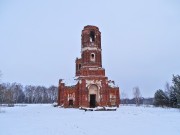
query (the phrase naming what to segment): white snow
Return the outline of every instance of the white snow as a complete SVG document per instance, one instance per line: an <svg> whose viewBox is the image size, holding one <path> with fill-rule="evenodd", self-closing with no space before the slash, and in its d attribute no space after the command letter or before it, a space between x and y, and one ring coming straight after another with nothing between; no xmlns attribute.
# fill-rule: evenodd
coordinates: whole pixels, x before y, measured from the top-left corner
<svg viewBox="0 0 180 135"><path fill-rule="evenodd" d="M6 112L0 114L0 135L161 135L180 135L180 111L177 109L168 109L149 107L122 106L115 111L87 111L76 109L67 109L56 107L52 107L52 105L29 105L22 107L18 106L12 107L4 107L0 109Z"/></svg>
<svg viewBox="0 0 180 135"><path fill-rule="evenodd" d="M77 84L78 82L79 81L75 78L71 78L67 79L63 79L62 82L65 83L65 86L73 86Z"/></svg>

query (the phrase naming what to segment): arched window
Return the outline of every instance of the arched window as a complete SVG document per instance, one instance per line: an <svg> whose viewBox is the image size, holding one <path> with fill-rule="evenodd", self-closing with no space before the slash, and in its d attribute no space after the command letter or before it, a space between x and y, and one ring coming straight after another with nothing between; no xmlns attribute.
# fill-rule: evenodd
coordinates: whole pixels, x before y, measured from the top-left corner
<svg viewBox="0 0 180 135"><path fill-rule="evenodd" d="M91 57L93 60L95 56L92 52Z"/></svg>
<svg viewBox="0 0 180 135"><path fill-rule="evenodd" d="M90 42L94 42L95 40L95 35L94 31L91 31L90 34Z"/></svg>
<svg viewBox="0 0 180 135"><path fill-rule="evenodd" d="M90 60L94 62L95 60L95 54L93 53L91 53Z"/></svg>
<svg viewBox="0 0 180 135"><path fill-rule="evenodd" d="M81 64L79 64L79 71L81 68Z"/></svg>

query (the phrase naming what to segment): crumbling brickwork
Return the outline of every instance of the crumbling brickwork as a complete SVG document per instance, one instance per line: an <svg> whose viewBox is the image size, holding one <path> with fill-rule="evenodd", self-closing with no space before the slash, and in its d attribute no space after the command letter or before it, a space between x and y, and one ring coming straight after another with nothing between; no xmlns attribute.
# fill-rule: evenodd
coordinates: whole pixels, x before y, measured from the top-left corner
<svg viewBox="0 0 180 135"><path fill-rule="evenodd" d="M66 86L61 79L60 81L59 79L58 96L58 105L65 107L65 108L70 107L76 107L74 108L82 107L86 107L107 106L115 106L119 107L120 102L120 98L119 87L114 86L114 81L108 80L108 79L105 75L105 70L102 66L102 59L101 38L101 32L100 32L98 27L89 25L86 25L82 31L81 40L81 58L77 58L75 62L75 74L77 83L75 85L71 86Z"/></svg>

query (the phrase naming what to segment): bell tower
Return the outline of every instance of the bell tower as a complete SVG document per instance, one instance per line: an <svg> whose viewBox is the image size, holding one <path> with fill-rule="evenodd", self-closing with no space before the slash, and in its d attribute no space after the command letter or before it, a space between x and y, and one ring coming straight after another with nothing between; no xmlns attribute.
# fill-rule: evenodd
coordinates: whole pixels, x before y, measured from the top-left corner
<svg viewBox="0 0 180 135"><path fill-rule="evenodd" d="M58 91L59 89L58 98L58 105L60 105L66 107L89 107L93 108L97 106L103 106L101 107L110 106L119 106L120 100L119 91L119 87L115 86L114 81L108 80L108 77L105 76L105 70L102 66L102 59L101 38L101 32L100 32L98 27L90 25L88 25L83 28L81 36L81 58L76 58L75 63L76 64L75 69L76 70L75 74L76 78L74 79L76 80L75 85L73 85L69 86L62 82L62 78L59 82L59 86Z"/></svg>
<svg viewBox="0 0 180 135"><path fill-rule="evenodd" d="M77 57L76 62L76 76L83 77L105 77L105 71L103 67L102 69L102 60L101 37L101 32L100 32L98 27L90 25L86 25L82 31L81 38L81 58L78 59Z"/></svg>
<svg viewBox="0 0 180 135"><path fill-rule="evenodd" d="M82 66L87 67L102 67L101 50L101 32L100 32L98 27L89 25L87 25L87 27L86 25L82 31L81 40L81 54L82 62Z"/></svg>

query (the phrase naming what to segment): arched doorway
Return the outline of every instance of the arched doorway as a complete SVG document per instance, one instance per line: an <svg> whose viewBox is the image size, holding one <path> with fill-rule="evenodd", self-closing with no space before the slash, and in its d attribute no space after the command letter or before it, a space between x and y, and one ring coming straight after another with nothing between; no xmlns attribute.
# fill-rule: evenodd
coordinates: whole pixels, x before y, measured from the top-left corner
<svg viewBox="0 0 180 135"><path fill-rule="evenodd" d="M73 100L71 99L69 99L69 107L73 107Z"/></svg>
<svg viewBox="0 0 180 135"><path fill-rule="evenodd" d="M96 107L97 102L99 101L98 97L99 95L98 90L98 86L94 84L92 84L91 86L90 84L89 91L89 104L90 108L92 108Z"/></svg>

